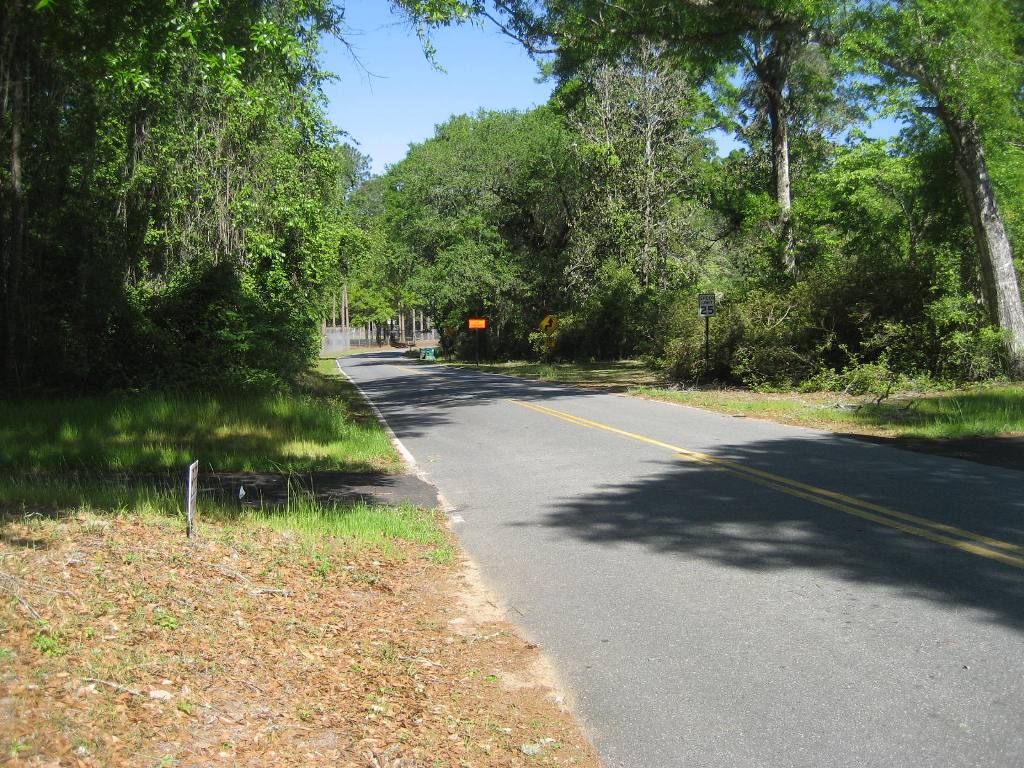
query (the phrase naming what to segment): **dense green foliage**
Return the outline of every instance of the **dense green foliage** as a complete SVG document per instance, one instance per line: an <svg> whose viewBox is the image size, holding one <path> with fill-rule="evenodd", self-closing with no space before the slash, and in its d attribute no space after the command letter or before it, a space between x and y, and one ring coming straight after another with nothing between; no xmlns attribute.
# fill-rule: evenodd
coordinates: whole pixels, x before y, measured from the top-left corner
<svg viewBox="0 0 1024 768"><path fill-rule="evenodd" d="M3 311L0 336L6 388L107 388L278 384L309 367L328 296L340 285L349 262L363 254L372 235L356 225L346 200L366 161L339 141L339 131L325 117L318 49L322 35L341 33L342 9L329 0L100 0L11 0L0 14L0 151L0 244ZM393 5L423 30L466 14L464 6L450 0L411 0Z"/></svg>
<svg viewBox="0 0 1024 768"><path fill-rule="evenodd" d="M559 268L567 231L566 202L572 181L567 134L553 114L544 108L532 114L498 113L456 118L438 128L437 139L412 148L407 159L361 190L362 203L380 216L393 244L390 271L393 281L404 281L407 292L404 300L427 306L437 325L461 326L469 313L484 312L492 316L492 342L523 353L534 314L562 303Z"/></svg>
<svg viewBox="0 0 1024 768"><path fill-rule="evenodd" d="M711 376L758 386L884 387L913 377L958 383L1020 372L1020 338L1005 297L1020 294L1014 270L998 264L1015 243L1020 254L1024 161L1020 149L1022 75L1020 39L1010 39L1021 8L993 0L980 11L945 0L867 3L762 2L741 11L728 3L651 5L638 1L614 5L551 1L542 17L513 16L520 26L560 46L553 68L560 86L549 104L528 113L484 113L454 118L401 162L362 190L368 210L403 256L409 299L449 326L462 329L468 313L485 313L493 323L487 339L491 356L586 360L644 355L683 380ZM865 112L899 115L906 128L893 140L869 139L857 127ZM695 306L700 290L719 293L721 314L713 320L711 370L705 367L703 325ZM746 147L716 158L706 134L714 126L730 127ZM536 324L550 312L560 318L555 346L548 347ZM786 51L784 78L761 71L775 46ZM942 33L955 42L918 52L914 43ZM903 71L896 54L924 69L923 81ZM967 68L963 52L968 41L977 61ZM787 122L781 160L779 120Z"/></svg>

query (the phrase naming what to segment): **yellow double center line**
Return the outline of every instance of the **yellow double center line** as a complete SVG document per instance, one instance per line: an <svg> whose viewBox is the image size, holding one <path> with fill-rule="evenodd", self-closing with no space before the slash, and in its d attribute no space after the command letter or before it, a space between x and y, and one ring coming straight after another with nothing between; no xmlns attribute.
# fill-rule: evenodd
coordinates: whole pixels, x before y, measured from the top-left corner
<svg viewBox="0 0 1024 768"><path fill-rule="evenodd" d="M1024 568L1024 546L1018 545L937 522L805 483L707 454L697 452L541 405L517 400L510 400L516 405L581 426L612 433L633 440L669 450L682 459L729 472L751 482L836 510L976 555L998 561L1017 568Z"/></svg>

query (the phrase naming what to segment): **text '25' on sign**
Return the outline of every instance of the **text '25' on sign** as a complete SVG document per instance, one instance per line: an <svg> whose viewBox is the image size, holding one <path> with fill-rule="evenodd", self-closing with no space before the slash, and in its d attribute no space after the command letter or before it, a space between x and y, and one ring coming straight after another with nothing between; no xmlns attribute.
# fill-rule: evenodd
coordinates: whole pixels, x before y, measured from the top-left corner
<svg viewBox="0 0 1024 768"><path fill-rule="evenodd" d="M488 322L486 318L478 318L472 317L468 319L468 330L486 330Z"/></svg>
<svg viewBox="0 0 1024 768"><path fill-rule="evenodd" d="M711 317L716 315L715 293L702 293L698 295L698 309L700 317Z"/></svg>

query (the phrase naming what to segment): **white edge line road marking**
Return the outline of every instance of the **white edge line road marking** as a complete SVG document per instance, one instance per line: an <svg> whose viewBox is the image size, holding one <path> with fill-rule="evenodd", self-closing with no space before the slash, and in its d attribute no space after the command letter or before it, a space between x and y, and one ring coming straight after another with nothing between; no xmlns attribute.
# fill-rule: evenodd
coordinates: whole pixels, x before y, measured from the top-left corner
<svg viewBox="0 0 1024 768"><path fill-rule="evenodd" d="M397 436L383 414L362 389L342 367L340 358L336 358L336 366L338 370L353 386L370 408L372 412L381 424L393 445L409 468L418 474L419 472L416 459Z"/></svg>
<svg viewBox="0 0 1024 768"><path fill-rule="evenodd" d="M390 440L408 467L421 480L434 487L438 502L441 508L452 522L465 522L460 516L452 517L455 506L449 503L441 491L418 465L415 458L398 437L384 415L363 390L344 369L341 364L341 358L336 358L335 363L338 370L352 385L367 404L384 429Z"/></svg>

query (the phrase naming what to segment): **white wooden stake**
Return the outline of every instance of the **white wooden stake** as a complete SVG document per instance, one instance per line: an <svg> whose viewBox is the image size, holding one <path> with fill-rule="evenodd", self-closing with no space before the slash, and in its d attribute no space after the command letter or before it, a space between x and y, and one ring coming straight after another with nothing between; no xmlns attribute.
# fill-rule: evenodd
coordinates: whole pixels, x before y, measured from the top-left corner
<svg viewBox="0 0 1024 768"><path fill-rule="evenodd" d="M196 460L189 466L188 470L186 486L186 528L187 538L191 539L195 537L195 532L197 520L197 502L199 462Z"/></svg>

